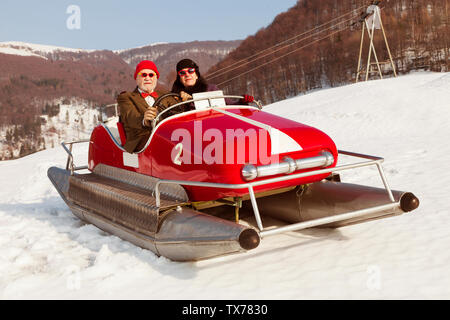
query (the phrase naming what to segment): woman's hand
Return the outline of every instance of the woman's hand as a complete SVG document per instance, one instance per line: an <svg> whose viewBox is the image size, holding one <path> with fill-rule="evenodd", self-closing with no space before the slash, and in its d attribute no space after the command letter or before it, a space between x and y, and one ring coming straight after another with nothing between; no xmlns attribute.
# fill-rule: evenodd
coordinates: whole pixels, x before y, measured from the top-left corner
<svg viewBox="0 0 450 320"><path fill-rule="evenodd" d="M250 95L244 94L244 96L241 100L242 103L247 103L247 104L252 102L254 101L254 97Z"/></svg>
<svg viewBox="0 0 450 320"><path fill-rule="evenodd" d="M183 91L181 91L180 94L181 97L183 102L189 100L193 99L192 98L192 96L187 93Z"/></svg>

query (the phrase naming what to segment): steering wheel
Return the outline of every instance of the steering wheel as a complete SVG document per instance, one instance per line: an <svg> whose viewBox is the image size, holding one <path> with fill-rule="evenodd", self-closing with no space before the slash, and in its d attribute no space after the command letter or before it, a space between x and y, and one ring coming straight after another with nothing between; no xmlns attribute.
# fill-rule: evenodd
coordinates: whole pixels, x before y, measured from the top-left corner
<svg viewBox="0 0 450 320"><path fill-rule="evenodd" d="M167 93L158 98L154 103L153 107L157 108L157 118L153 119L152 123L153 129L159 121L175 114L189 110L190 107L187 105L190 101L183 102L181 96L176 93ZM172 110L180 107L182 109L177 112Z"/></svg>
<svg viewBox="0 0 450 320"><path fill-rule="evenodd" d="M157 98L153 105L153 107L157 107L157 112L160 113L171 106L177 103L181 102L181 100L182 100L180 95L176 93L167 93Z"/></svg>

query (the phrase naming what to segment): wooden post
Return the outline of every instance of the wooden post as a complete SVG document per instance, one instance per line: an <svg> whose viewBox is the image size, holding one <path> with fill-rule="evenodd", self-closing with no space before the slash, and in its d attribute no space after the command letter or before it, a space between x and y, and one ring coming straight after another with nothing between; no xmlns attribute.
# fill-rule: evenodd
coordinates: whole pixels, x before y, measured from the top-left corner
<svg viewBox="0 0 450 320"><path fill-rule="evenodd" d="M383 79L380 66L379 63L376 52L373 42L374 39L375 23L372 23L371 34L369 31L369 27L367 24L367 20L365 21L369 36L370 40L369 53L370 53L370 50L373 50L374 55L379 74L381 79ZM366 81L368 80L368 76L370 64L370 54L369 55L369 57L367 65L368 66L366 72ZM375 21L377 11L375 11L374 16L375 16L374 19Z"/></svg>
<svg viewBox="0 0 450 320"><path fill-rule="evenodd" d="M383 35L387 49L391 63L392 69L393 67L394 76L397 77L396 69L394 64L390 49L385 32L381 18L381 13L380 16L380 23ZM376 10L379 11L379 9Z"/></svg>
<svg viewBox="0 0 450 320"><path fill-rule="evenodd" d="M370 32L370 29L368 25L367 20L363 21L366 25L367 31L369 38L369 46L368 57L367 61L366 72L365 81L367 81L368 80L370 64L372 51L373 42L373 38ZM372 25L372 27L373 29L374 25ZM372 33L373 35L373 30Z"/></svg>
<svg viewBox="0 0 450 320"><path fill-rule="evenodd" d="M366 25L367 31L369 35L369 45L368 56L366 68L366 72L365 81L369 80L368 79L368 76L370 63L372 50L371 51L370 40L370 31L367 24L367 21L364 21L364 22Z"/></svg>
<svg viewBox="0 0 450 320"><path fill-rule="evenodd" d="M375 22L378 18L380 22L380 27L377 26L378 29L381 28L389 56L390 61L395 77L397 76L396 70L388 43L384 27L382 22L380 8L376 5L373 14L372 25L373 26L369 27L367 16L362 24L362 31L358 62L358 68L356 78L356 82L358 82L360 77L361 71L361 63L363 46L364 38L364 32L366 29L369 37L369 48L366 69L365 81L367 81L369 77L369 72L370 70L372 53L373 53L380 78L383 79L382 71L380 65L375 48L374 43L375 26Z"/></svg>
<svg viewBox="0 0 450 320"><path fill-rule="evenodd" d="M356 78L356 82L360 81L359 80L360 75L360 71L362 55L362 51L364 38L365 24L366 23L362 23L362 30L361 39L359 55L358 62L357 73Z"/></svg>

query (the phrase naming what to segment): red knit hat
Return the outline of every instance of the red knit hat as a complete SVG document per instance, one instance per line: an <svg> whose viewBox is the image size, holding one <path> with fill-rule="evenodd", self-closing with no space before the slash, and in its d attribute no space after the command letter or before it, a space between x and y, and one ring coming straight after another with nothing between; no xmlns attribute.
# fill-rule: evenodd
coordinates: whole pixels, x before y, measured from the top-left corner
<svg viewBox="0 0 450 320"><path fill-rule="evenodd" d="M156 74L158 79L160 76L160 75L155 64L152 61L148 60L142 60L136 67L136 69L134 75L134 79L136 79L139 72L144 69L148 69L153 70Z"/></svg>

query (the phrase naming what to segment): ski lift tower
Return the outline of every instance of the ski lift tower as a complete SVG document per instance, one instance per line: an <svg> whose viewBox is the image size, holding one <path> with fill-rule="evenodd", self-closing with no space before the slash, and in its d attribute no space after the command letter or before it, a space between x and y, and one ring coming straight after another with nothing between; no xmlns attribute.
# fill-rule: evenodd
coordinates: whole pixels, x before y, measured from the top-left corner
<svg viewBox="0 0 450 320"><path fill-rule="evenodd" d="M381 17L381 11L378 5L381 1L374 1L374 3L368 7L365 13L361 17L360 21L362 25L362 30L360 47L356 80L357 83L360 78L361 73L365 72L365 81L367 81L371 70L373 65L377 67L378 73L381 79L383 78L379 60L378 59L375 48L373 43L375 30L382 30L382 32L386 46L389 56L389 61L381 63L384 64L391 64L395 78L397 76L396 71L386 36ZM366 66L365 70L361 67L362 61L362 55L364 40L364 36L366 29L369 39L369 44L368 57ZM375 59L375 63L371 63L372 54L373 53Z"/></svg>

